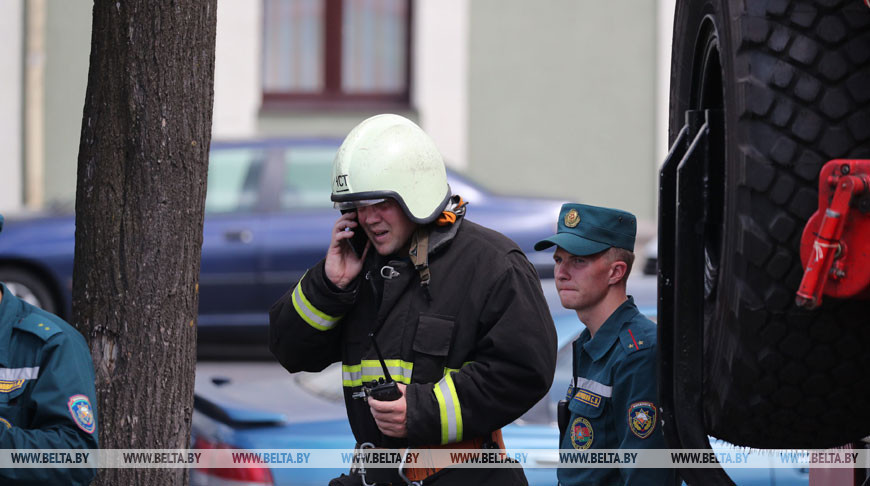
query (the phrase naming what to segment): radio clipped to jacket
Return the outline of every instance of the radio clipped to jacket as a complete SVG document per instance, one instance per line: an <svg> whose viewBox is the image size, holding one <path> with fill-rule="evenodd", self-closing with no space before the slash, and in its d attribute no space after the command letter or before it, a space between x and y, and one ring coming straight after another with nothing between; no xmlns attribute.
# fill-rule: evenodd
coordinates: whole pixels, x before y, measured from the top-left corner
<svg viewBox="0 0 870 486"><path fill-rule="evenodd" d="M366 396L379 401L394 401L402 397L402 393L399 389L396 383L392 378L389 372L384 359L374 338L374 333L368 333L377 354L380 363L384 373L384 377L363 384Z"/></svg>

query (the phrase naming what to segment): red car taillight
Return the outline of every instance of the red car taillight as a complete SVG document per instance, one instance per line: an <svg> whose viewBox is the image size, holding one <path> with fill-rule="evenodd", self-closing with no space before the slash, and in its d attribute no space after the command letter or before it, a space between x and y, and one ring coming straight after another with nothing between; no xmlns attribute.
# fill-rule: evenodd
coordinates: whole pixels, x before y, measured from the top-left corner
<svg viewBox="0 0 870 486"><path fill-rule="evenodd" d="M227 481L238 482L247 486L273 486L274 482L269 468L264 466L256 467L232 468L217 468L197 467L195 471L196 475L202 475L222 480L219 483L223 485L232 484ZM237 449L227 444L209 442L201 438L197 438L194 442L193 449ZM209 484L207 478L200 478L196 481L192 480L190 484L199 483Z"/></svg>

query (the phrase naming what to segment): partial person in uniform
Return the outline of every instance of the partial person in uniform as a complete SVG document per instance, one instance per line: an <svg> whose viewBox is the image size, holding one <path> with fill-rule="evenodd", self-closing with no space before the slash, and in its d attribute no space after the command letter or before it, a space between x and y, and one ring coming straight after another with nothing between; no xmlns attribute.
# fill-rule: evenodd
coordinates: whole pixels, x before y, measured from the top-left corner
<svg viewBox="0 0 870 486"><path fill-rule="evenodd" d="M547 393L554 376L557 337L536 271L515 243L504 236L465 219L466 205L449 191L443 159L431 139L415 123L396 115L379 115L361 122L346 138L334 159L332 200L343 213L334 224L326 258L313 267L270 310L270 349L288 371L320 371L341 360L345 402L350 425L359 447L406 448L503 448L500 429L522 415ZM527 484L521 468L459 469L368 469L364 479L369 483L396 484L423 480L423 484ZM394 402L365 397L364 384L384 375L373 342L381 351L402 395ZM362 478L353 473L335 484L360 484Z"/></svg>
<svg viewBox="0 0 870 486"><path fill-rule="evenodd" d="M560 436L560 448L576 450L617 449L666 449L659 421L656 375L656 328L654 323L639 313L632 297L626 295L626 283L633 264L636 229L636 216L624 211L581 204L564 204L561 210L555 235L536 243L535 249L540 251L555 246L555 284L563 307L575 310L585 328L573 345L573 379L561 412L568 417ZM675 483L674 469L641 469L626 467L617 469L564 467L557 470L560 485L614 485L619 484L666 485Z"/></svg>
<svg viewBox="0 0 870 486"><path fill-rule="evenodd" d="M31 305L13 295L5 285L0 282L0 449L14 449L24 452L28 449L74 449L86 454L98 448L98 433L93 365L88 346L81 334L60 318ZM0 484L33 485L88 485L96 475L96 468L46 468L12 468L0 469ZM70 459L85 458L72 454ZM3 219L0 215L0 232L3 225Z"/></svg>

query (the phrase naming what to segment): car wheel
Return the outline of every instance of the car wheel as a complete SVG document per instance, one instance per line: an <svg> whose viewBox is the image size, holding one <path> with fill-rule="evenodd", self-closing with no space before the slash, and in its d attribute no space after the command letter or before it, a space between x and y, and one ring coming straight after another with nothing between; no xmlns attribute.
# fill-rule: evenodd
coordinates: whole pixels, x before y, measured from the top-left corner
<svg viewBox="0 0 870 486"><path fill-rule="evenodd" d="M680 0L676 10L671 84L670 135L672 143L683 125L686 110L722 109L724 129L718 140L711 140L711 160L704 180L695 181L705 185L707 224L704 234L704 318L702 406L707 433L738 445L766 448L787 447L826 447L850 442L870 434L870 422L859 419L870 400L870 348L864 345L870 338L868 301L838 301L826 297L822 308L811 312L797 308L793 301L803 273L798 249L804 224L818 206L818 173L824 163L834 158L870 158L870 10L863 2L847 0L787 1Z"/></svg>
<svg viewBox="0 0 870 486"><path fill-rule="evenodd" d="M22 300L56 315L58 307L49 286L41 279L32 273L27 271L12 267L0 267L0 279L12 293Z"/></svg>

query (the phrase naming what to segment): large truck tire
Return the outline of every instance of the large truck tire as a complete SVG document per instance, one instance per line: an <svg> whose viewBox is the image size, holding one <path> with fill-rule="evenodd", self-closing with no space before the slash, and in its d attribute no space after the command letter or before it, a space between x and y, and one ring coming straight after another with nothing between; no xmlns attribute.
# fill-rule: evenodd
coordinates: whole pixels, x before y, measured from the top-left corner
<svg viewBox="0 0 870 486"><path fill-rule="evenodd" d="M804 224L818 206L818 173L824 163L834 158L870 158L870 9L862 0L682 0L677 3L674 34L669 131L672 143L684 122L686 109L722 109L725 133L710 146L725 152L719 167L711 167L707 205L716 229L705 234L704 373L702 404L705 430L711 435L739 445L764 448L817 448L842 444L870 435L870 421L863 420L870 403L870 301L850 301L825 298L820 310L806 311L795 307L794 298L802 276L799 245Z"/></svg>

